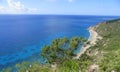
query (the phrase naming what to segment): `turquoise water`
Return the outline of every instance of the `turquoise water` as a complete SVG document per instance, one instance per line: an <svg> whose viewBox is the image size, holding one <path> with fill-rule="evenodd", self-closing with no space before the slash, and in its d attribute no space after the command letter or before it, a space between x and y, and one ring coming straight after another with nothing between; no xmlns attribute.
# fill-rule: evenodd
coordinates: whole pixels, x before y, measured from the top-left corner
<svg viewBox="0 0 120 72"><path fill-rule="evenodd" d="M119 18L120 17L106 16L82 16L64 15L0 15L0 68L3 67L10 65L12 65L17 62L21 62L25 60L26 61L42 61L42 58L40 58L39 54L41 50L41 49L45 44L49 44L50 42L51 41L56 38L67 37L72 38L70 37L77 36L81 36L87 38L89 37L89 33L87 29L88 29L89 26L92 26L100 22L117 18ZM76 50L79 51L79 50L80 49Z"/></svg>

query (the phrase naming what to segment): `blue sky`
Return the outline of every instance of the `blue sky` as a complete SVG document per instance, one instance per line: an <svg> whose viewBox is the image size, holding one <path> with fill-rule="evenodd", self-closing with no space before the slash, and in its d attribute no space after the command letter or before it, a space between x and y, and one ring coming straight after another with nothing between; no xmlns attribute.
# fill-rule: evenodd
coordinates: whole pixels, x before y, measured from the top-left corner
<svg viewBox="0 0 120 72"><path fill-rule="evenodd" d="M0 0L0 14L56 14L60 15L58 14L69 15L113 15L120 16L120 0Z"/></svg>

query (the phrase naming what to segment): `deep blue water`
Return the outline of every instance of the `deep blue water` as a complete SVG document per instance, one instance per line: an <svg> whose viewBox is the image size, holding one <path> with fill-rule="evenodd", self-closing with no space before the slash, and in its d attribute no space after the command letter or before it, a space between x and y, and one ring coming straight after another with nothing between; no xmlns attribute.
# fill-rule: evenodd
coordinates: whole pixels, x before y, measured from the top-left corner
<svg viewBox="0 0 120 72"><path fill-rule="evenodd" d="M100 22L117 18L119 17L101 16L74 16L54 15L0 15L0 66L3 66L8 65L12 63L21 61L22 60L32 60L37 58L36 54L39 53L43 45L44 46L45 44L49 44L51 40L55 39L53 38L67 37L71 38L73 36L81 36L87 38L89 37L89 33L87 29L90 26L92 26Z"/></svg>

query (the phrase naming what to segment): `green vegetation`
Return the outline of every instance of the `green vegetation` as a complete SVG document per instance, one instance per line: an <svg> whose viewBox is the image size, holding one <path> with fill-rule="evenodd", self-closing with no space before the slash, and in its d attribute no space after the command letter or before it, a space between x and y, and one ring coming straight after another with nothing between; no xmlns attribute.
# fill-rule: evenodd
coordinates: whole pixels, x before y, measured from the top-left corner
<svg viewBox="0 0 120 72"><path fill-rule="evenodd" d="M86 41L86 40L80 37L74 37L69 40L69 39L65 37L66 38L57 39L53 40L49 46L44 46L42 50L42 56L47 59L48 63L51 63L49 64L54 63L60 64L66 60L73 58L73 56L75 56L74 52L82 43Z"/></svg>
<svg viewBox="0 0 120 72"><path fill-rule="evenodd" d="M103 41L102 39L100 46L99 44L99 48L100 50L102 55L104 55L99 59L101 60L97 61L100 67L101 72L109 72L113 71L116 72L120 72L120 37L119 39L120 35L120 21L119 19L117 20L109 21L104 24L100 24L96 29L96 31L103 37Z"/></svg>
<svg viewBox="0 0 120 72"><path fill-rule="evenodd" d="M80 72L78 71L84 72L88 71L89 72L95 72L93 71L100 72L120 72L120 37L119 39L120 33L120 20L118 19L119 20L115 20L102 23L99 24L94 27L97 32L102 38L102 40L98 40L96 43L96 45L92 46L83 54L81 56L79 59L73 59L74 56L76 56L76 54L74 54L74 50L76 50L79 46L85 42L87 43L85 44L90 44L90 43L85 41L87 40L80 37L74 37L70 39L66 38L59 38L52 41L50 45L47 45L43 47L42 51L42 55L46 60L46 64L44 65L39 64L41 63L36 63L22 62L21 64L17 64L13 67L14 69L9 68L9 67L0 71L1 72L11 72L15 71L20 72L55 72ZM54 67L50 66L52 65L56 67Z"/></svg>

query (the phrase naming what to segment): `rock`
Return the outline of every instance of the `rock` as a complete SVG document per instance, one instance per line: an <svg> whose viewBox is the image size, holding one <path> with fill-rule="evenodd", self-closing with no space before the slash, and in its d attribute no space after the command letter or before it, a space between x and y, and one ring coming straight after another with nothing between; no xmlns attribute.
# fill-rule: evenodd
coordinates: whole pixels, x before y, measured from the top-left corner
<svg viewBox="0 0 120 72"><path fill-rule="evenodd" d="M87 72L99 72L99 66L95 64L91 65Z"/></svg>

